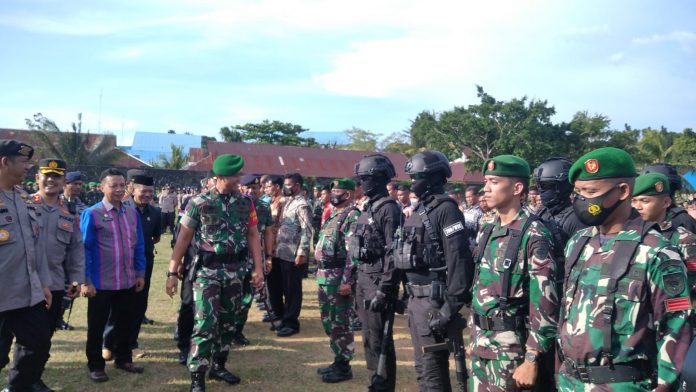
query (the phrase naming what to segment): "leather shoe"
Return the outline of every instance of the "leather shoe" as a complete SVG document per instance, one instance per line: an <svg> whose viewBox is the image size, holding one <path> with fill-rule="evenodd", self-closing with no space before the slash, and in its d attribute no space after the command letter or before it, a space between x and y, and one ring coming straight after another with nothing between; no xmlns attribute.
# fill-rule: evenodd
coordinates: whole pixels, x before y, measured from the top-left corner
<svg viewBox="0 0 696 392"><path fill-rule="evenodd" d="M214 380L223 381L229 384L234 385L238 384L242 381L239 377L233 374L223 367L215 366L209 371L209 379Z"/></svg>
<svg viewBox="0 0 696 392"><path fill-rule="evenodd" d="M248 340L243 333L239 332L237 332L233 337L233 342L237 345L242 346L246 346L250 344L249 338Z"/></svg>
<svg viewBox="0 0 696 392"><path fill-rule="evenodd" d="M143 373L144 371L144 367L135 364L131 362L127 363L119 364L114 364L115 368L131 373Z"/></svg>
<svg viewBox="0 0 696 392"><path fill-rule="evenodd" d="M103 370L98 370L96 371L91 371L89 374L90 379L95 382L105 382L109 380L109 378Z"/></svg>
<svg viewBox="0 0 696 392"><path fill-rule="evenodd" d="M30 392L55 392L47 386L46 385L42 380L39 380L39 381L31 385L29 389Z"/></svg>
<svg viewBox="0 0 696 392"><path fill-rule="evenodd" d="M293 335L299 333L299 329L296 329L288 327L284 327L277 331L277 336L280 337L288 337Z"/></svg>

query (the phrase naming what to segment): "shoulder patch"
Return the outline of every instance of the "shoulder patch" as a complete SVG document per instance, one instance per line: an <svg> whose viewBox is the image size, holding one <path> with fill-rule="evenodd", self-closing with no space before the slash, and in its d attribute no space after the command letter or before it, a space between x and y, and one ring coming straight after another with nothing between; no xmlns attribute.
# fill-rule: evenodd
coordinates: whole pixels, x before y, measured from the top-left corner
<svg viewBox="0 0 696 392"><path fill-rule="evenodd" d="M464 226L462 222L457 222L453 224L444 228L443 230L444 234L448 237L454 234L455 233L460 231L464 229Z"/></svg>
<svg viewBox="0 0 696 392"><path fill-rule="evenodd" d="M662 280L663 285L663 289L668 296L672 297L680 295L684 291L686 287L686 278L684 274L678 272L676 273L672 273L664 274Z"/></svg>
<svg viewBox="0 0 696 392"><path fill-rule="evenodd" d="M667 312L671 312L683 310L689 310L691 307L691 303L689 297L682 297L680 298L674 298L665 300L665 308Z"/></svg>

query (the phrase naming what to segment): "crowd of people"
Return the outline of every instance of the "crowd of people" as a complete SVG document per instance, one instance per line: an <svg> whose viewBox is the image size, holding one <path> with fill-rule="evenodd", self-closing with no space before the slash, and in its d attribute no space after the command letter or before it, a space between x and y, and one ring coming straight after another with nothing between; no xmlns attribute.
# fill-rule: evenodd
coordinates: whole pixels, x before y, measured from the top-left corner
<svg viewBox="0 0 696 392"><path fill-rule="evenodd" d="M136 363L140 326L145 322L155 246L168 229L172 234L172 251L166 279L166 294L181 296L176 335L180 361L191 375L191 392L205 391L206 378L238 385L242 379L227 369L231 344L250 345L243 331L254 298L277 337L285 339L301 332L302 284L312 263L322 323L334 361L316 370L323 383L338 383L353 379L351 363L355 355L354 334L361 330L370 391L394 391L397 372L393 333L394 313L407 315L420 391L450 391L449 356L454 355L458 388L473 391L675 390L693 382L696 352L689 352L693 334L696 281L696 194L680 208L674 203L683 183L671 164L652 164L638 173L630 154L617 148L599 148L574 161L552 157L533 170L523 158L503 154L483 162L484 186L461 189L447 186L452 173L448 159L437 150L414 153L403 170L411 179L409 184L392 182L398 171L384 154L367 155L356 164L354 176L316 186L309 196L301 174L267 175L243 173L244 157L221 154L199 187L178 191L166 186L155 196L154 179L141 170L105 169L96 188L84 192L82 174L67 171L67 163L57 159L41 159L32 195L22 189L33 153L32 147L14 140L0 140L0 248L6 251L0 265L6 295L0 298L0 363L6 367L13 338L16 348L8 376L8 391L51 391L40 378L49 355L53 331L62 324L64 298L88 297L86 362L92 382L107 382L106 362L113 359L115 369L138 374L146 370ZM469 326L470 342L465 346L462 333Z"/></svg>

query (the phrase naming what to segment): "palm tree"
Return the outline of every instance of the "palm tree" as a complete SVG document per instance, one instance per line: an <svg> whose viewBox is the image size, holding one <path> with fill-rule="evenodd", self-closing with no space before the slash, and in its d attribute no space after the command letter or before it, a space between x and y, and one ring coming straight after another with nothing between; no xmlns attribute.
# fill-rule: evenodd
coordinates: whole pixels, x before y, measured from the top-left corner
<svg viewBox="0 0 696 392"><path fill-rule="evenodd" d="M188 162L188 156L183 151L184 147L171 144L171 155L168 159L165 154L160 154L159 159L159 163L156 165L162 168L169 169L179 170L183 168Z"/></svg>
<svg viewBox="0 0 696 392"><path fill-rule="evenodd" d="M658 130L648 128L643 130L642 138L639 143L639 150L645 159L646 163L669 162L672 157L674 148L673 147L674 135L668 131L664 127Z"/></svg>
<svg viewBox="0 0 696 392"><path fill-rule="evenodd" d="M82 114L78 113L78 123L73 122L69 131L61 131L54 121L44 117L41 113L37 113L30 119L25 120L29 129L34 131L33 135L38 144L38 148L43 156L49 156L63 160L74 165L101 165L114 163L120 156L119 150L114 149L115 145L108 135L98 135L90 141L90 132L82 133Z"/></svg>

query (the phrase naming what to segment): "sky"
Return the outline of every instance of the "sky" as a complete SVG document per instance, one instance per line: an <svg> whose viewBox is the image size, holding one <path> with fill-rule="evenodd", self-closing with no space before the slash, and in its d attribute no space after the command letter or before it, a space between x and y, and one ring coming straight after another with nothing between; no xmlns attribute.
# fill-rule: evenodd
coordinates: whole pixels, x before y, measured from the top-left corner
<svg viewBox="0 0 696 392"><path fill-rule="evenodd" d="M661 2L638 0L527 1L397 0L179 0L101 1L2 0L0 8L0 128L25 128L25 120L39 111L66 130L81 112L85 129L116 134L120 145L129 145L135 131L164 132L168 130L219 137L219 127L270 120L296 123L313 131L335 132L357 127L385 135L409 129L411 121L423 110L439 112L477 103L476 84L501 101L524 96L547 101L557 109L554 121L569 121L578 110L607 115L618 130L627 123L636 128L665 126L676 131L696 126L696 3L690 0Z"/></svg>

